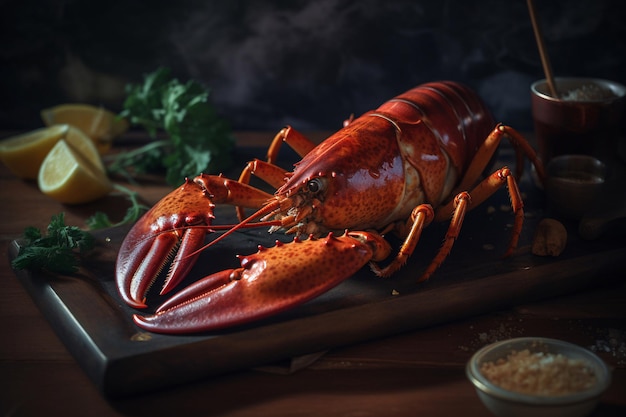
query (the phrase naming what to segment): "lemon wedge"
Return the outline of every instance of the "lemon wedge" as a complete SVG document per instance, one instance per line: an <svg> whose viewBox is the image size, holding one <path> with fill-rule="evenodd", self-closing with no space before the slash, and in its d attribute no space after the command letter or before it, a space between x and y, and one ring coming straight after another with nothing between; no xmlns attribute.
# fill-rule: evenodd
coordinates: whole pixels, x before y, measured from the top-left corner
<svg viewBox="0 0 626 417"><path fill-rule="evenodd" d="M77 128L66 124L62 124L38 129L0 141L0 160L16 175L22 178L37 179L41 164L49 152L59 140L64 139L84 156L101 171L105 171L100 155L92 140Z"/></svg>
<svg viewBox="0 0 626 417"><path fill-rule="evenodd" d="M50 197L62 203L69 204L80 204L94 201L108 194L113 188L112 184L104 172L92 163L75 148L63 139L57 142L42 163L38 176L38 184L41 191Z"/></svg>
<svg viewBox="0 0 626 417"><path fill-rule="evenodd" d="M53 147L61 138L65 137L69 129L69 125L55 125L48 127L38 129L25 133L0 141L0 159L9 169L14 174L19 177L29 179L36 179L41 165L46 156Z"/></svg>
<svg viewBox="0 0 626 417"><path fill-rule="evenodd" d="M82 154L90 163L102 172L105 172L105 168L99 153L93 141L88 137L79 129L73 126L69 126L68 130L64 138L67 143Z"/></svg>
<svg viewBox="0 0 626 417"><path fill-rule="evenodd" d="M128 122L124 119L120 119L112 112L102 107L98 107L86 104L62 104L41 111L41 115L42 119L47 126L58 124L69 124L79 129L92 139L100 153L105 153L110 149L113 139L125 132L129 127Z"/></svg>

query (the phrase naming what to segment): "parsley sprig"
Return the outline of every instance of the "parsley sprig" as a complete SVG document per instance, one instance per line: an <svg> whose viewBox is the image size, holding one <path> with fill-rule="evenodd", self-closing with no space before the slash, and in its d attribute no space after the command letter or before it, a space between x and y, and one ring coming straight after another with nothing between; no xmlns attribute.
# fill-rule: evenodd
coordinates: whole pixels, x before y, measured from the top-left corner
<svg viewBox="0 0 626 417"><path fill-rule="evenodd" d="M131 190L119 184L114 184L114 189L124 194L131 204L128 208L124 217L121 221L115 223L111 221L107 214L103 212L97 212L86 220L86 224L90 230L94 230L119 226L126 224L133 224L150 208L141 202L138 193Z"/></svg>
<svg viewBox="0 0 626 417"><path fill-rule="evenodd" d="M18 255L12 262L13 269L27 269L36 271L41 270L57 273L68 274L76 272L80 263L79 256L95 247L95 238L89 233L75 226L65 226L64 212L52 217L45 235L37 227L27 227L24 231L25 244L21 246Z"/></svg>
<svg viewBox="0 0 626 417"><path fill-rule="evenodd" d="M54 273L68 274L75 273L80 265L81 256L95 247L95 237L87 231L82 230L78 227L65 225L65 218L63 212L52 217L45 235L36 227L30 226L25 228L23 234L24 242L20 247L18 255L12 260L12 267L18 270L27 269L33 271L43 270ZM87 227L92 230L135 223L149 208L141 202L137 193L117 184L113 186L128 197L131 204L122 220L116 223L112 222L106 213L98 212L86 220Z"/></svg>
<svg viewBox="0 0 626 417"><path fill-rule="evenodd" d="M183 83L171 77L169 69L159 68L155 72L145 75L143 84L127 84L127 96L120 116L126 118L134 125L139 125L145 128L153 141L134 151L118 154L109 168L110 172L128 174L130 169L138 173L156 172L165 170L166 182L171 185L178 185L187 177L192 177L202 173L218 173L230 165L234 142L229 125L219 117L208 99L210 91L194 80ZM168 138L159 140L156 134L163 130Z"/></svg>

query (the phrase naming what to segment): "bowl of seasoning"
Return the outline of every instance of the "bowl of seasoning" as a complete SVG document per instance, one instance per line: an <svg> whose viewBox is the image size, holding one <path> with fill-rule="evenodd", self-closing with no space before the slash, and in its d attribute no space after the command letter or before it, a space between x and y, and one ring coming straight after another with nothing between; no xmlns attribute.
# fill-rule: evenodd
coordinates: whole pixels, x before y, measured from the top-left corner
<svg viewBox="0 0 626 417"><path fill-rule="evenodd" d="M605 362L592 352L577 345L556 339L532 337L526 337L500 341L482 348L473 355L466 367L466 374L484 405L497 416L519 417L524 416L540 417L544 416L581 417L590 414L596 406L600 396L609 387L611 380L611 373Z"/></svg>

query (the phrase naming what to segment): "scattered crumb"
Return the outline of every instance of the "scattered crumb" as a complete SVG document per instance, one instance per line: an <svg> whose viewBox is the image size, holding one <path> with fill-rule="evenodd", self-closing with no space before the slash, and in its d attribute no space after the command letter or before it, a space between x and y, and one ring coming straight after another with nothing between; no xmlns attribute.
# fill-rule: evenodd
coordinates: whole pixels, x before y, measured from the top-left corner
<svg viewBox="0 0 626 417"><path fill-rule="evenodd" d="M471 339L468 346L458 346L459 349L463 351L474 351L482 347L499 341L521 336L523 333L523 329L514 325L512 320L508 320L500 323L497 328L491 329L477 333L475 337ZM474 326L470 326L470 330L475 330ZM519 323L523 322L520 318Z"/></svg>
<svg viewBox="0 0 626 417"><path fill-rule="evenodd" d="M490 205L489 205L486 210L487 215L488 214L492 214L496 212L496 208L494 206Z"/></svg>
<svg viewBox="0 0 626 417"><path fill-rule="evenodd" d="M131 341L136 342L144 342L152 340L152 336L150 333L144 332L140 332L133 334L130 339Z"/></svg>
<svg viewBox="0 0 626 417"><path fill-rule="evenodd" d="M596 339L593 345L588 348L595 353L601 353L610 355L617 361L616 366L622 366L626 365L626 331L624 330L613 328L597 329Z"/></svg>
<svg viewBox="0 0 626 417"><path fill-rule="evenodd" d="M490 251L494 250L496 245L488 243L482 245L483 250Z"/></svg>
<svg viewBox="0 0 626 417"><path fill-rule="evenodd" d="M401 294L397 291L397 290L393 289L391 293L392 296L396 296Z"/></svg>

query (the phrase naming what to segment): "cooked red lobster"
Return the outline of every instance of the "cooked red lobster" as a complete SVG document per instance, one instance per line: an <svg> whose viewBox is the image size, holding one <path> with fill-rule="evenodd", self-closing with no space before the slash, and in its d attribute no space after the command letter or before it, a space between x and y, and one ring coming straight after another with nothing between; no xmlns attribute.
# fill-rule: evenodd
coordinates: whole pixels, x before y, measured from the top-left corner
<svg viewBox="0 0 626 417"><path fill-rule="evenodd" d="M510 140L517 153L517 175L521 175L524 155L529 157L541 179L544 172L532 148L522 136L510 127L496 123L479 97L465 86L452 82L435 82L419 86L386 102L377 109L344 123L344 127L317 146L289 126L278 133L268 151L268 161L254 160L247 165L238 181L219 176L201 175L186 182L155 205L131 229L120 248L116 268L117 287L124 301L134 308L146 308L146 293L162 269L171 261L161 294L167 293L177 286L191 269L204 246L207 234L220 228L214 221L215 204L237 205L240 222L210 244L214 244L236 230L256 225L297 235L293 242L260 249L257 253L240 257L241 267L212 274L181 291L148 316L134 315L135 323L142 328L160 333L179 333L209 331L242 324L278 313L311 299L334 287L368 264L376 275L389 276L402 266L415 249L423 229L433 221L450 221L443 245L418 281L427 280L448 255L459 233L466 211L481 203L503 185L507 185L515 220L505 257L514 252L523 224L523 205L515 175L505 166L488 175L483 175L504 136ZM289 144L302 158L290 173L274 164L282 142ZM253 174L278 190L272 195L248 185ZM395 254L383 236L392 231L402 238L402 243ZM255 213L244 219L243 208L256 209Z"/></svg>

